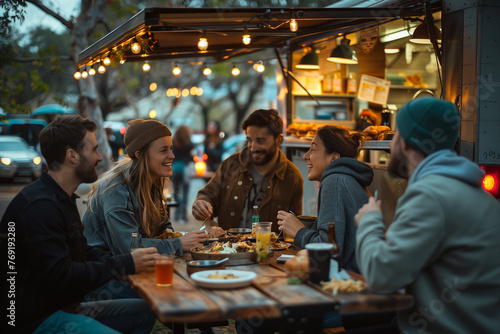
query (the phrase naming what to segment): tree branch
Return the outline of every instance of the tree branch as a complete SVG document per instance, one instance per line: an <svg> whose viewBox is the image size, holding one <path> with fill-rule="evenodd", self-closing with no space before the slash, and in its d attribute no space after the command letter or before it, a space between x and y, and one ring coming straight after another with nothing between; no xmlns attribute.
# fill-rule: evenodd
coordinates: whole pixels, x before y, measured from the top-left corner
<svg viewBox="0 0 500 334"><path fill-rule="evenodd" d="M10 58L10 60L15 62L22 63L30 63L36 60L39 61L49 61L54 58L52 57L48 57L44 58ZM72 60L71 56L67 55L65 56L58 56L61 61L72 61Z"/></svg>
<svg viewBox="0 0 500 334"><path fill-rule="evenodd" d="M70 30L71 30L73 26L73 22L70 21L66 19L51 9L46 6L39 0L26 0L26 2L30 3L37 7L47 14L51 16L57 20L62 24L68 28Z"/></svg>

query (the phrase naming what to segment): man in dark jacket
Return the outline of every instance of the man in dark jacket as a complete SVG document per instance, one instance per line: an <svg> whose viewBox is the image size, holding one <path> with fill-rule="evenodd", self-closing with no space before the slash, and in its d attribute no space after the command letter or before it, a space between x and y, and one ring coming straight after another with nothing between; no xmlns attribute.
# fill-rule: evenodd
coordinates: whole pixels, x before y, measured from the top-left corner
<svg viewBox="0 0 500 334"><path fill-rule="evenodd" d="M292 211L300 215L302 211L303 179L297 167L290 161L286 157L279 148L283 141L283 122L276 109L257 109L243 122L242 127L246 134L247 140L247 147L225 160L217 170L213 178L199 191L194 203L192 211L194 217L200 221L211 216L219 218L219 225L224 229L239 227L251 228L253 205L259 208L260 221L276 221L276 215L279 210ZM277 225L273 223L273 231L278 232Z"/></svg>
<svg viewBox="0 0 500 334"><path fill-rule="evenodd" d="M43 173L40 179L25 187L10 203L0 223L2 254L6 254L5 264L8 284L7 289L2 289L2 309L7 311L6 317L2 317L2 332L30 333L36 332L116 333L116 331L131 333L148 333L154 324L155 316L141 299L128 299L82 302L84 296L113 278L119 278L124 275L141 272L151 267L157 254L156 248L145 248L136 250L130 254L106 258L98 249L88 246L83 235L83 227L75 201L77 197L74 193L80 184L94 182L97 178L97 165L102 160L94 134L96 127L94 122L76 115L66 115L60 117L46 127L40 134L41 151L49 166L49 173Z"/></svg>

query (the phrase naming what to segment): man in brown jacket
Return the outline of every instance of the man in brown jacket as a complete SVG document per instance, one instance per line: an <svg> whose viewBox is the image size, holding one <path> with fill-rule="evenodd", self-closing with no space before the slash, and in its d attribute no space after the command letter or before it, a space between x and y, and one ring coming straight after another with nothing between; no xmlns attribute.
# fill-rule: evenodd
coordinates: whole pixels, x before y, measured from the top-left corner
<svg viewBox="0 0 500 334"><path fill-rule="evenodd" d="M231 156L223 162L212 179L199 191L192 208L193 217L201 221L209 217L218 217L219 226L225 229L240 227L246 227L251 228L252 214L252 208L258 205L260 220L275 222L278 210L290 210L297 214L302 214L303 179L297 167L290 161L286 157L279 148L283 141L283 122L276 109L257 109L243 122L242 127L247 137L247 146L242 151ZM277 232L277 226L273 223L273 231Z"/></svg>

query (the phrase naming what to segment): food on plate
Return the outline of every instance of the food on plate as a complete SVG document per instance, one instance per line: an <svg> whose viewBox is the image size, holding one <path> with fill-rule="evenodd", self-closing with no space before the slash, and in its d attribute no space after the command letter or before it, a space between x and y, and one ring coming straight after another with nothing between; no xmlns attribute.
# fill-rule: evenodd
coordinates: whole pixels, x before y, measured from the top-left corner
<svg viewBox="0 0 500 334"><path fill-rule="evenodd" d="M274 250L281 250L286 249L291 246L290 245L289 243L282 241L278 241L274 242L271 242L271 246L273 249Z"/></svg>
<svg viewBox="0 0 500 334"><path fill-rule="evenodd" d="M285 267L291 277L296 277L300 279L305 282L309 279L309 261L307 251L306 249L300 251L292 258L288 259L285 263Z"/></svg>
<svg viewBox="0 0 500 334"><path fill-rule="evenodd" d="M215 272L217 273L210 274L206 277L208 278L211 279L233 279L240 278L232 273L222 273Z"/></svg>
<svg viewBox="0 0 500 334"><path fill-rule="evenodd" d="M218 226L214 226L208 233L207 238L218 238L226 235L226 233L222 228Z"/></svg>
<svg viewBox="0 0 500 334"><path fill-rule="evenodd" d="M166 230L164 232L156 237L154 238L157 239L164 239L177 238L183 235L179 232L174 232Z"/></svg>
<svg viewBox="0 0 500 334"><path fill-rule="evenodd" d="M353 293L363 291L366 287L366 283L362 281L349 279L345 280L338 280L334 278L328 282L320 282L322 289L326 291L331 291L335 295L339 293Z"/></svg>
<svg viewBox="0 0 500 334"><path fill-rule="evenodd" d="M255 250L255 245L248 241L232 242L224 242L216 241L204 246L199 246L194 248L193 251L197 252L206 253L214 253L225 254L246 252L250 252Z"/></svg>

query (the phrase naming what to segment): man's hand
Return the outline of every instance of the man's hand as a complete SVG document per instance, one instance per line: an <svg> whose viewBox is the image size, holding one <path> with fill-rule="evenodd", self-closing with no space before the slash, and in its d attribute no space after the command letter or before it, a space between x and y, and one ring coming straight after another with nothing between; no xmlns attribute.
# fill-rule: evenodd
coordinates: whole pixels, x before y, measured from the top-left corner
<svg viewBox="0 0 500 334"><path fill-rule="evenodd" d="M135 267L135 273L139 273L143 271L150 270L154 270L154 261L159 255L157 249L154 247L150 247L146 248L138 248L131 252L133 259Z"/></svg>
<svg viewBox="0 0 500 334"><path fill-rule="evenodd" d="M296 233L302 228L305 227L295 215L291 213L280 210L277 215L278 222L277 222L279 226L278 229L283 232L292 237L295 237Z"/></svg>
<svg viewBox="0 0 500 334"><path fill-rule="evenodd" d="M194 203L192 209L192 213L194 217L198 220L202 221L212 216L213 214L213 209L212 204L208 202L203 200L199 200L195 202Z"/></svg>
<svg viewBox="0 0 500 334"><path fill-rule="evenodd" d="M382 212L381 209L381 200L375 201L374 197L370 197L368 203L364 204L363 207L360 208L358 212L354 217L356 225L358 226L360 220L366 213L373 212Z"/></svg>
<svg viewBox="0 0 500 334"><path fill-rule="evenodd" d="M179 238L181 242L184 252L188 251L192 248L198 246L198 243L204 242L206 238L206 234L205 230L200 230L202 231L193 231L186 234L180 237Z"/></svg>

